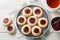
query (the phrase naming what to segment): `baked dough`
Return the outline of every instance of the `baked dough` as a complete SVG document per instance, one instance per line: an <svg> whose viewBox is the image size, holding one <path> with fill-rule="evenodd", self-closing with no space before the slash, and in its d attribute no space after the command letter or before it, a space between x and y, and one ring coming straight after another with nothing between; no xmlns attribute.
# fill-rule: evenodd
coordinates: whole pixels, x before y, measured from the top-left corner
<svg viewBox="0 0 60 40"><path fill-rule="evenodd" d="M48 20L47 19L43 17L44 18L40 18L38 21L38 25L43 28L46 28L48 24Z"/></svg>
<svg viewBox="0 0 60 40"><path fill-rule="evenodd" d="M37 24L37 18L34 16L30 16L27 21L30 26L33 26Z"/></svg>
<svg viewBox="0 0 60 40"><path fill-rule="evenodd" d="M6 31L11 34L11 33L15 33L16 31L16 29L14 25L12 24L6 27Z"/></svg>
<svg viewBox="0 0 60 40"><path fill-rule="evenodd" d="M3 23L3 25L7 26L11 24L12 22L11 18L8 16L6 17L4 17L2 21Z"/></svg>
<svg viewBox="0 0 60 40"><path fill-rule="evenodd" d="M25 7L22 12L22 14L26 17L28 17L32 15L32 9L29 7Z"/></svg>
<svg viewBox="0 0 60 40"><path fill-rule="evenodd" d="M41 35L42 31L42 29L38 26L34 26L32 29L32 34L33 36L37 36Z"/></svg>
<svg viewBox="0 0 60 40"><path fill-rule="evenodd" d="M35 7L33 10L33 15L37 17L39 17L43 16L43 10L39 7Z"/></svg>
<svg viewBox="0 0 60 40"><path fill-rule="evenodd" d="M29 25L25 25L21 28L21 32L26 35L29 35L31 32L31 27Z"/></svg>
<svg viewBox="0 0 60 40"><path fill-rule="evenodd" d="M24 25L26 23L26 19L24 15L23 17L22 15L17 18L17 23L20 25ZM20 21L20 22L19 23L19 21Z"/></svg>

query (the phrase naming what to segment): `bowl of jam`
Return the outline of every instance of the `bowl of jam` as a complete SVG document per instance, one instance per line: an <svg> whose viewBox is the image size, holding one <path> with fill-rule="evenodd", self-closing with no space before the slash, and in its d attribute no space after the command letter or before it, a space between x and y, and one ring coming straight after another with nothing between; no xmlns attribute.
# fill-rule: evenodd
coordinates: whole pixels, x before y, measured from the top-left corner
<svg viewBox="0 0 60 40"><path fill-rule="evenodd" d="M60 5L58 4L60 4L59 0L42 0L42 3L44 7L45 8L49 11L52 12L57 10L58 8L59 10Z"/></svg>
<svg viewBox="0 0 60 40"><path fill-rule="evenodd" d="M53 31L60 32L60 17L56 17L52 19L51 24L53 26L51 27L55 30Z"/></svg>

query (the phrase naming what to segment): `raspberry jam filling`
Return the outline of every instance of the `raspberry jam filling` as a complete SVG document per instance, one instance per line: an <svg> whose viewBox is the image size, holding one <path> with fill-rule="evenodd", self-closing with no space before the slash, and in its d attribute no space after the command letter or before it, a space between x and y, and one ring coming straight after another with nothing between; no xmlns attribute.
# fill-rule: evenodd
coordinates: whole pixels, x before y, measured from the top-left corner
<svg viewBox="0 0 60 40"><path fill-rule="evenodd" d="M8 26L7 30L8 28L8 31L12 31L13 30L12 26Z"/></svg>
<svg viewBox="0 0 60 40"><path fill-rule="evenodd" d="M35 28L34 31L34 33L39 33L39 29L37 28Z"/></svg>
<svg viewBox="0 0 60 40"><path fill-rule="evenodd" d="M24 32L27 32L25 33L29 32L29 28L27 27L25 27L24 30Z"/></svg>
<svg viewBox="0 0 60 40"><path fill-rule="evenodd" d="M8 23L9 19L8 18L4 18L3 22L6 23Z"/></svg>
<svg viewBox="0 0 60 40"><path fill-rule="evenodd" d="M54 30L59 31L60 29L60 17L54 17L56 18L52 19L51 24Z"/></svg>
<svg viewBox="0 0 60 40"><path fill-rule="evenodd" d="M23 23L24 22L24 18L22 17L20 17L19 20L20 23Z"/></svg>
<svg viewBox="0 0 60 40"><path fill-rule="evenodd" d="M30 9L25 9L25 13L28 14L30 13Z"/></svg>
<svg viewBox="0 0 60 40"><path fill-rule="evenodd" d="M41 20L40 22L42 25L46 24L46 21L45 20Z"/></svg>
<svg viewBox="0 0 60 40"><path fill-rule="evenodd" d="M33 23L31 24L35 23L35 18L30 18L29 22L30 20L30 23Z"/></svg>
<svg viewBox="0 0 60 40"><path fill-rule="evenodd" d="M41 9L36 9L35 12L35 14L39 15L41 11L39 10Z"/></svg>

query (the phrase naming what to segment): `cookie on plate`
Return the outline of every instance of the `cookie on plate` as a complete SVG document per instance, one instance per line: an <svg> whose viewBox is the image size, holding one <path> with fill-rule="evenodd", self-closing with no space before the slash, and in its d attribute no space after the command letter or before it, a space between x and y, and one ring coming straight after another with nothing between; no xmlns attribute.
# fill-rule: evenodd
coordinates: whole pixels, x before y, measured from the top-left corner
<svg viewBox="0 0 60 40"><path fill-rule="evenodd" d="M23 15L19 16L18 15L17 22L19 25L23 25L26 24L26 20L25 16L21 16Z"/></svg>
<svg viewBox="0 0 60 40"><path fill-rule="evenodd" d="M21 32L26 35L29 35L31 32L31 27L29 25L25 25L21 28Z"/></svg>
<svg viewBox="0 0 60 40"><path fill-rule="evenodd" d="M26 17L28 17L32 15L32 9L29 7L25 7L22 12L22 14Z"/></svg>
<svg viewBox="0 0 60 40"><path fill-rule="evenodd" d="M42 31L42 29L38 26L34 26L32 29L32 34L33 36L37 36L41 35Z"/></svg>
<svg viewBox="0 0 60 40"><path fill-rule="evenodd" d="M48 20L45 18L43 17L38 20L38 25L42 28L46 28L48 24Z"/></svg>
<svg viewBox="0 0 60 40"><path fill-rule="evenodd" d="M43 10L39 7L35 7L33 10L33 15L37 17L42 17L43 15Z"/></svg>

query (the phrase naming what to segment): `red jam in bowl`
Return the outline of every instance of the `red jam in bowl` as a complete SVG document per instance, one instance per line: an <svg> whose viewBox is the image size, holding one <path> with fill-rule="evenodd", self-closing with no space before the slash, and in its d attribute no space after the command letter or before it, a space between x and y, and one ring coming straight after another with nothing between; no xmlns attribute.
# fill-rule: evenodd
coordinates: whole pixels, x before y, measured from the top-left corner
<svg viewBox="0 0 60 40"><path fill-rule="evenodd" d="M39 15L41 11L39 10L41 9L36 9L35 12L35 14Z"/></svg>
<svg viewBox="0 0 60 40"><path fill-rule="evenodd" d="M35 23L35 18L30 18L29 22L30 20L30 23L33 23L31 24Z"/></svg>
<svg viewBox="0 0 60 40"><path fill-rule="evenodd" d="M29 28L27 27L25 27L24 30L24 32L27 32L25 33L29 32Z"/></svg>
<svg viewBox="0 0 60 40"><path fill-rule="evenodd" d="M42 25L46 24L46 21L45 20L41 20L40 22Z"/></svg>
<svg viewBox="0 0 60 40"><path fill-rule="evenodd" d="M49 5L51 8L55 8L59 6L59 0L47 0L48 7Z"/></svg>
<svg viewBox="0 0 60 40"><path fill-rule="evenodd" d="M6 23L8 23L9 19L8 18L4 18L3 22Z"/></svg>
<svg viewBox="0 0 60 40"><path fill-rule="evenodd" d="M25 13L28 14L30 13L30 9L25 9Z"/></svg>
<svg viewBox="0 0 60 40"><path fill-rule="evenodd" d="M51 24L54 30L59 31L60 29L60 17L54 17L56 18L52 19Z"/></svg>
<svg viewBox="0 0 60 40"><path fill-rule="evenodd" d="M24 22L24 18L22 17L20 17L19 20L20 23L23 23Z"/></svg>
<svg viewBox="0 0 60 40"><path fill-rule="evenodd" d="M8 31L12 31L13 30L12 26L8 26L7 30L8 28Z"/></svg>
<svg viewBox="0 0 60 40"><path fill-rule="evenodd" d="M35 28L34 31L34 33L39 33L39 29L37 28Z"/></svg>

